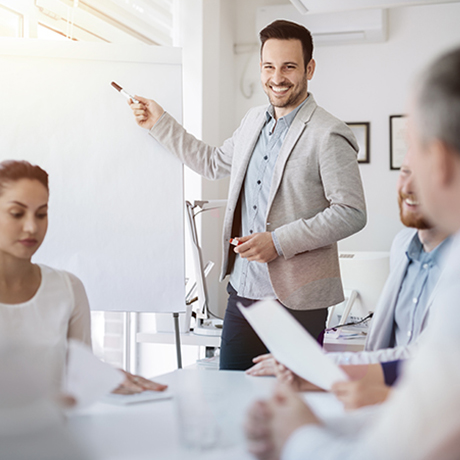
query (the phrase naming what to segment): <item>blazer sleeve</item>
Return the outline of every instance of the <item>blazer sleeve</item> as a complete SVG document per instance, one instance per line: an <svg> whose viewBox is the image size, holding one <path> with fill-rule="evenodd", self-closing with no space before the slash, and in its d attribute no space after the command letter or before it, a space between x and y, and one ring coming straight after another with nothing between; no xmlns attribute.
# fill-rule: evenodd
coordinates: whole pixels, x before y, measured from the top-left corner
<svg viewBox="0 0 460 460"><path fill-rule="evenodd" d="M172 116L165 112L155 125L150 129L149 134L174 155L184 164L199 174L209 179L214 180L223 178L230 175L234 148L234 142L240 128L237 129L231 138L227 139L220 148L210 146L195 137L184 129Z"/></svg>
<svg viewBox="0 0 460 460"><path fill-rule="evenodd" d="M374 364L378 363L395 361L400 360L406 360L412 358L416 352L417 348L417 342L415 342L408 346L403 346L392 348L381 349L372 351L350 352L344 352L328 353L328 356L332 358L336 364L344 365Z"/></svg>

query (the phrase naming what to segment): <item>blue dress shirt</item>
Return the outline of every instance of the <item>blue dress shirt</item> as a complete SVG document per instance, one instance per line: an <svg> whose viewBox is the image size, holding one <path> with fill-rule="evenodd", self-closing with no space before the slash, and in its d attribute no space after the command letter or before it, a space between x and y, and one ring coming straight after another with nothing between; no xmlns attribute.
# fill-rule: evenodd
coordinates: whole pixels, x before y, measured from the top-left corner
<svg viewBox="0 0 460 460"><path fill-rule="evenodd" d="M444 254L450 243L449 237L429 253L425 252L417 234L415 234L406 252L409 262L404 279L399 292L397 302L395 308L394 331L394 341L393 346L405 346L411 343L413 337L418 337L421 331L429 300L441 273L440 261Z"/></svg>
<svg viewBox="0 0 460 460"><path fill-rule="evenodd" d="M274 116L274 108L270 105L266 113L266 122L262 129L250 160L243 185L242 202L242 227L240 236L246 236L254 233L265 232L268 208L268 201L274 169L281 147L294 118L307 99L288 114L276 120ZM260 299L268 297L275 298L275 294L269 278L267 263L251 262L237 255L230 278L230 282L240 297L252 299ZM281 249L273 231L272 236L278 254L282 255Z"/></svg>

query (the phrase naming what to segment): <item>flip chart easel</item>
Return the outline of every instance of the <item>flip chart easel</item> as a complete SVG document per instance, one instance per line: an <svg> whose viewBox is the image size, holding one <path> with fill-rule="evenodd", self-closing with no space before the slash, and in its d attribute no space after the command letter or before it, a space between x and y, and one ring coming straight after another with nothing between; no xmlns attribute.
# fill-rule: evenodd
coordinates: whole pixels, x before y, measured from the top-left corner
<svg viewBox="0 0 460 460"><path fill-rule="evenodd" d="M0 150L2 159L24 159L43 167L50 175L49 228L47 238L33 260L72 272L84 282L92 310L127 312L164 312L177 313L185 311L185 295L183 167L181 163L166 151L144 130L137 126L125 99L114 90L110 83L115 80L132 93L154 97L180 122L182 115L182 82L181 51L175 48L151 46L13 39L0 39Z"/></svg>

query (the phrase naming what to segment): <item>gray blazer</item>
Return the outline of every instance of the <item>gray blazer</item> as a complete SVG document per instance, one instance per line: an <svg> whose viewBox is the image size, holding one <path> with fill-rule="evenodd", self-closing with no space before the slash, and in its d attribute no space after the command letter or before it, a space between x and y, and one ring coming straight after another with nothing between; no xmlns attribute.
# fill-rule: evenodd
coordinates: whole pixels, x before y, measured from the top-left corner
<svg viewBox="0 0 460 460"><path fill-rule="evenodd" d="M363 352L341 352L328 354L338 364L366 364L384 362L406 359L412 357L418 345L420 336L409 345L391 348L394 326L395 309L399 293L409 262L406 253L410 243L417 231L411 228L405 228L397 234L393 241L390 254L390 272L376 306L366 341L365 348ZM439 282L430 296L422 323L422 333L426 326L430 309L434 301Z"/></svg>
<svg viewBox="0 0 460 460"><path fill-rule="evenodd" d="M409 262L406 252L417 230L413 229L404 229L397 234L393 241L390 256L390 273L378 301L366 341L365 350L370 351L385 349L390 347L393 335L394 325L395 310L400 288L404 278ZM422 330L424 329L430 308L433 301L433 295L428 299L428 303L422 323ZM399 356L394 359L400 359Z"/></svg>
<svg viewBox="0 0 460 460"><path fill-rule="evenodd" d="M274 291L281 302L291 309L303 310L325 308L343 301L343 294L337 252L337 241L353 234L363 228L366 222L366 214L363 190L356 157L358 147L351 130L342 122L318 106L310 93L306 102L295 117L283 143L274 169L265 230L276 233L283 255L268 264L269 275ZM151 135L189 167L209 179L219 179L230 175L230 185L223 231L223 259L221 279L231 272L235 254L230 248L229 239L240 233L240 196L245 175L252 153L266 119L265 107L250 109L233 135L219 148L209 146L188 133L166 112L150 131Z"/></svg>

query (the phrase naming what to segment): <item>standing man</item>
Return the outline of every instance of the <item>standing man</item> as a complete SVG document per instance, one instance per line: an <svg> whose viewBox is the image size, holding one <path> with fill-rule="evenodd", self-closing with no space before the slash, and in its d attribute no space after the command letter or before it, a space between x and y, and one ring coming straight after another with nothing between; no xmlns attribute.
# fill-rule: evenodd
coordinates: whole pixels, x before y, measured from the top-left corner
<svg viewBox="0 0 460 460"><path fill-rule="evenodd" d="M261 83L270 101L270 105L249 110L234 135L219 148L209 146L193 137L154 101L139 97L140 104L130 104L138 124L189 167L209 179L219 179L230 175L230 187L223 232L223 262L221 279L230 274L228 289L229 296L222 335L220 368L244 370L251 366L253 357L266 352L266 348L240 313L236 305L238 301L246 306L265 297L277 298L300 323L316 338L325 327L327 307L343 300L336 242L355 233L364 227L366 220L364 196L356 156L358 147L351 130L343 123L318 106L308 90L308 82L314 76L315 62L312 58L313 45L310 32L302 26L288 21L275 21L260 32L261 46ZM229 245L230 237L236 237L240 244L236 247Z"/></svg>
<svg viewBox="0 0 460 460"><path fill-rule="evenodd" d="M420 201L428 219L445 232L454 234L432 309L432 317L416 355L403 369L402 377L388 401L372 414L367 424L361 417L345 417L329 425L319 420L300 398L285 388L280 388L271 400L258 402L251 409L246 426L250 449L260 460L298 460L302 459L329 460L451 460L460 458L460 336L458 329L460 317L460 70L460 47L442 56L424 71L417 85L409 119L409 137L414 158L413 169Z"/></svg>

